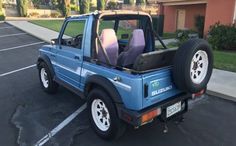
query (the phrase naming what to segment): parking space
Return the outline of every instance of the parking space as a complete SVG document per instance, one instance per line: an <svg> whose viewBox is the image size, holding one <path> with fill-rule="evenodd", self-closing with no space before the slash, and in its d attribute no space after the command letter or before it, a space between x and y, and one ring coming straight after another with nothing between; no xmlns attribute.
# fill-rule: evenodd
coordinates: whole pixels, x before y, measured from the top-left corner
<svg viewBox="0 0 236 146"><path fill-rule="evenodd" d="M24 45L32 44L33 43L42 42L42 41L35 38L30 35L28 35L21 31L21 33L22 35L11 36L13 34L7 34L10 36L1 37L0 38L1 39L0 42L1 40L0 50L5 49L11 48L14 47L18 47ZM1 32L6 30L4 29L2 30L1 31Z"/></svg>
<svg viewBox="0 0 236 146"><path fill-rule="evenodd" d="M163 133L164 125L158 121L146 125L137 129L128 126L125 135L119 139L111 142L104 141L94 133L89 124L87 110L80 112L72 121L72 117L76 110L80 109L85 102L75 95L64 88L60 86L58 94L52 95L46 94L41 88L39 82L37 69L34 65L37 59L39 47L45 43L15 28L5 23L0 23L0 36L6 34L10 35L13 34L22 33L22 35L1 37L0 38L0 114L1 118L0 123L0 145L13 146L18 145L31 146L35 144L44 137L48 138L44 146L78 146L80 145L85 146L128 145L137 145L135 146L147 145L154 146L158 145L167 146L185 145L192 146L205 146L214 145L231 146L236 145L235 137L236 133L236 104L232 102L215 97L206 96L190 102L190 110L185 116L185 121L182 123L168 122L169 133ZM69 123L59 130L53 137L47 136L53 129L61 125L69 116ZM10 27L6 29L1 29L5 27Z"/></svg>
<svg viewBox="0 0 236 146"><path fill-rule="evenodd" d="M19 30L14 27L10 26L2 26L4 27L0 27L0 30L4 30L5 31L0 31L0 37L7 35L13 35L13 36L17 34L21 34L25 33Z"/></svg>
<svg viewBox="0 0 236 146"><path fill-rule="evenodd" d="M32 145L42 138L44 135L55 127L84 103L82 100L67 90L63 88L60 89L58 94L52 96L44 93L41 88L39 83L37 70L35 66L33 66L36 62L38 55L38 50L40 46L45 44L45 43L19 30L5 23L1 23L0 26L1 34L8 34L9 36L4 37L0 37L0 103L0 111L1 119L5 119L0 121L0 129L5 132L0 132L0 145L4 144L5 145L14 146L20 144ZM13 34L18 34L20 33L24 35L11 36Z"/></svg>

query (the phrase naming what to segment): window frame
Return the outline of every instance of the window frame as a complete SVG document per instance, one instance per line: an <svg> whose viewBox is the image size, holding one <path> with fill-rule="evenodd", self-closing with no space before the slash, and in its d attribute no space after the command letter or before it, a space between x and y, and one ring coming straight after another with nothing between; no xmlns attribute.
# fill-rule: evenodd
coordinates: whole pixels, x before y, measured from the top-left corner
<svg viewBox="0 0 236 146"><path fill-rule="evenodd" d="M77 18L79 19L75 19L65 20L62 26L62 28L59 35L58 40L59 40L58 43L60 49L62 49L62 46L66 46L66 48L72 48L80 50L82 50L84 47L85 36L84 36L86 32L87 22L87 18ZM70 46L60 44L62 43L63 36L69 22L73 22L74 21L82 21L86 22L84 24L83 36L82 41L81 48L77 48Z"/></svg>

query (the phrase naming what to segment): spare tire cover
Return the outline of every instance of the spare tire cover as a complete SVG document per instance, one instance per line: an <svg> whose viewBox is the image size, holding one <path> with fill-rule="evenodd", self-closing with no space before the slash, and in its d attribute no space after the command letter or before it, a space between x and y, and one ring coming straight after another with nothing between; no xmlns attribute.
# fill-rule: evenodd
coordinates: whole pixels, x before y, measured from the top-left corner
<svg viewBox="0 0 236 146"><path fill-rule="evenodd" d="M191 93L196 93L206 88L207 84L208 83L212 73L213 67L213 55L212 50L207 41L206 41L202 39L191 39L186 42L181 46L180 46L175 55L173 62L173 79L175 84L177 88Z"/></svg>

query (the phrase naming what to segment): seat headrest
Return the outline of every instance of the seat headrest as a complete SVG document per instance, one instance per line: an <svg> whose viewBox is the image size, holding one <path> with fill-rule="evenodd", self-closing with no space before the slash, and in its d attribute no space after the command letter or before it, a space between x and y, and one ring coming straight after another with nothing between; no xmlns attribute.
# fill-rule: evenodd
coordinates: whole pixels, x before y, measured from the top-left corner
<svg viewBox="0 0 236 146"><path fill-rule="evenodd" d="M130 46L135 47L139 47L137 46L141 47L145 47L145 40L144 33L142 29L135 29L134 31L133 29L132 37L130 41Z"/></svg>
<svg viewBox="0 0 236 146"><path fill-rule="evenodd" d="M118 42L115 31L112 29L103 29L100 37L101 41L102 44L105 49L107 49L107 47L117 47L118 49Z"/></svg>

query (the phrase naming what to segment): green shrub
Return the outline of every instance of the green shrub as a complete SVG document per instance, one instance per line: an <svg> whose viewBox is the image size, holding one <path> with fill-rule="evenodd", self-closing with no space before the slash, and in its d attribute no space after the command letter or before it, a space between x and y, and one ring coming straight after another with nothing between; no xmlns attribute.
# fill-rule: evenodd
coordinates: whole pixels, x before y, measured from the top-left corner
<svg viewBox="0 0 236 146"><path fill-rule="evenodd" d="M236 26L234 25L223 25L219 23L214 24L216 25L211 26L208 35L208 40L210 44L211 44L213 49L218 50L216 49L223 50L236 50Z"/></svg>
<svg viewBox="0 0 236 146"><path fill-rule="evenodd" d="M134 4L134 0L124 0L124 4L128 4L133 5Z"/></svg>
<svg viewBox="0 0 236 146"><path fill-rule="evenodd" d="M178 41L178 46L182 45L184 42L192 38L198 38L198 35L196 31L192 30L186 30L188 29L184 30L177 30L176 33L176 38Z"/></svg>
<svg viewBox="0 0 236 146"><path fill-rule="evenodd" d="M136 5L145 5L146 4L146 0L136 0Z"/></svg>
<svg viewBox="0 0 236 146"><path fill-rule="evenodd" d="M28 4L28 0L16 0L17 4L17 6L18 14L23 17L26 17L27 16Z"/></svg>
<svg viewBox="0 0 236 146"><path fill-rule="evenodd" d="M5 20L5 16L3 12L1 10L0 13L0 21L4 21Z"/></svg>
<svg viewBox="0 0 236 146"><path fill-rule="evenodd" d="M104 10L105 8L105 0L97 0L97 10Z"/></svg>
<svg viewBox="0 0 236 146"><path fill-rule="evenodd" d="M39 13L37 12L31 12L29 15L29 17L39 17Z"/></svg>
<svg viewBox="0 0 236 146"><path fill-rule="evenodd" d="M195 26L199 35L200 38L203 38L204 32L205 17L200 15L199 15L195 17Z"/></svg>
<svg viewBox="0 0 236 146"><path fill-rule="evenodd" d="M90 11L90 1L86 0L79 0L80 8L80 14L83 14L91 12Z"/></svg>
<svg viewBox="0 0 236 146"><path fill-rule="evenodd" d="M3 5L2 0L0 0L0 12L2 12L2 9Z"/></svg>
<svg viewBox="0 0 236 146"><path fill-rule="evenodd" d="M47 14L43 14L42 16L41 14L41 18L47 18L51 17Z"/></svg>
<svg viewBox="0 0 236 146"><path fill-rule="evenodd" d="M79 7L75 4L72 4L70 5L71 11L79 11Z"/></svg>
<svg viewBox="0 0 236 146"><path fill-rule="evenodd" d="M110 1L109 3L108 1L107 8L109 10L114 10L118 9L118 3L114 1Z"/></svg>
<svg viewBox="0 0 236 146"><path fill-rule="evenodd" d="M59 10L63 13L61 14L66 17L70 15L71 11L70 2L70 0L58 0L58 6Z"/></svg>
<svg viewBox="0 0 236 146"><path fill-rule="evenodd" d="M62 15L58 12L52 12L50 16L53 18L57 18L61 16Z"/></svg>

